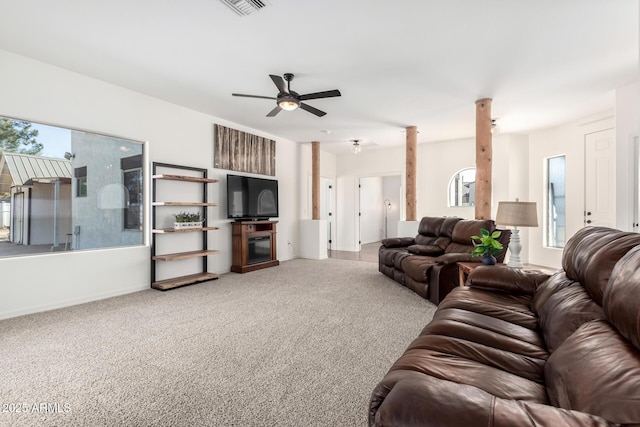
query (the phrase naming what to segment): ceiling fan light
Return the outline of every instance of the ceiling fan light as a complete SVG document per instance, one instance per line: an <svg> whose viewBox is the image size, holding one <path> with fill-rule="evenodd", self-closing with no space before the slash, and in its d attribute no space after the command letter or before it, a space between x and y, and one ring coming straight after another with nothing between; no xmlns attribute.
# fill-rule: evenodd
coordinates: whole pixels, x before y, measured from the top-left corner
<svg viewBox="0 0 640 427"><path fill-rule="evenodd" d="M299 103L296 99L291 97L286 97L288 98L280 99L278 102L279 107L283 109L283 110L290 111L294 110L299 107Z"/></svg>

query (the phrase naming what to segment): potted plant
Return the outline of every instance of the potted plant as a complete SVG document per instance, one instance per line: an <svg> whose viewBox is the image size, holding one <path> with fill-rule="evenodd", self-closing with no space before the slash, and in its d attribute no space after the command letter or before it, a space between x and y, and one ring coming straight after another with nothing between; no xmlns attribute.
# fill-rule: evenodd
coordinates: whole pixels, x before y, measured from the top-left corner
<svg viewBox="0 0 640 427"><path fill-rule="evenodd" d="M503 248L503 245L496 239L501 235L501 231L497 230L491 233L485 229L481 229L481 236L471 236L472 242L474 246L472 253L473 256L482 256L482 264L487 265L496 265L496 258L492 255L500 252Z"/></svg>
<svg viewBox="0 0 640 427"><path fill-rule="evenodd" d="M175 215L174 229L197 228L202 227L203 221L200 213L181 212Z"/></svg>

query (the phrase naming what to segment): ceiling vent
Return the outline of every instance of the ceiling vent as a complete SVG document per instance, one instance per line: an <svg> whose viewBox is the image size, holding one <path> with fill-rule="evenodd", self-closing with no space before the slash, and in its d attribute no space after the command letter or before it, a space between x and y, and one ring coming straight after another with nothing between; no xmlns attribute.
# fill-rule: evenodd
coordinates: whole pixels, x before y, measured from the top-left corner
<svg viewBox="0 0 640 427"><path fill-rule="evenodd" d="M269 4L263 0L219 0L224 4L234 11L234 12L240 16L246 16L263 8Z"/></svg>

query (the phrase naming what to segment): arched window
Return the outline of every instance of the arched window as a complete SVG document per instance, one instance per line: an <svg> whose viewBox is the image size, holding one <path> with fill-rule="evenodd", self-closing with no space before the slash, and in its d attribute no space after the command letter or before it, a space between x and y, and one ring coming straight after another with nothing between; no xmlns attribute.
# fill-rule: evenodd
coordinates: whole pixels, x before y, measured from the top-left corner
<svg viewBox="0 0 640 427"><path fill-rule="evenodd" d="M475 206L475 192L476 168L466 168L457 172L450 181L449 186L449 190L448 203L449 207L468 206Z"/></svg>

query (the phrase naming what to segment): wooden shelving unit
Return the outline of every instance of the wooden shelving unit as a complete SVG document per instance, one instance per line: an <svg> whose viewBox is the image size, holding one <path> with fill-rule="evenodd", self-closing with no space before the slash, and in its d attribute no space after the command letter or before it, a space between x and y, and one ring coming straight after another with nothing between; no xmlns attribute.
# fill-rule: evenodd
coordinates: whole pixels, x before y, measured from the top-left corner
<svg viewBox="0 0 640 427"><path fill-rule="evenodd" d="M208 250L208 231L218 230L218 227L205 226L198 228L177 229L169 228L156 228L160 208L181 206L198 207L202 209L202 217L206 225L207 218L207 208L220 205L216 203L207 202L207 185L218 182L217 179L208 178L206 169L163 163L153 162L152 217L152 238L151 287L160 290L167 290L196 283L217 279L219 275L207 272L208 256L218 254L218 250ZM202 184L200 201L159 201L157 184L158 180L166 180ZM157 254L157 244L156 239L158 235L181 233L196 233L202 233L201 247L196 250L175 253ZM156 281L157 262L169 262L183 260L202 257L201 272ZM201 175L197 177L188 175L162 174L156 173L159 168L166 169L195 171Z"/></svg>

